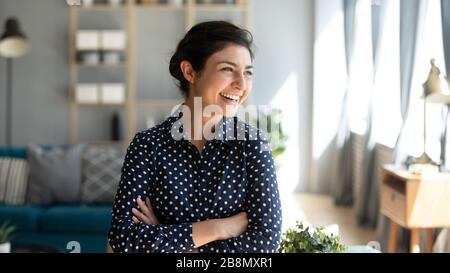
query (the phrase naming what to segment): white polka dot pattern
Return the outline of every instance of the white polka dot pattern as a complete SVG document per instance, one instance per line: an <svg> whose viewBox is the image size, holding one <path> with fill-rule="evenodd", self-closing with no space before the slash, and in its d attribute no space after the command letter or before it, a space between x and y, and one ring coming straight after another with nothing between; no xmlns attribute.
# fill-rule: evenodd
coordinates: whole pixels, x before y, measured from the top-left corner
<svg viewBox="0 0 450 273"><path fill-rule="evenodd" d="M120 181L113 208L111 226L108 238L114 252L138 252L142 253L161 252L191 252L194 248L192 237L192 223L202 220L228 217L247 210L249 221L248 230L240 236L226 240L212 242L199 248L199 252L276 252L279 246L281 231L281 207L274 164L267 140L262 132L234 118L224 118L217 134L218 138L208 141L201 154L187 139L174 140L171 135L171 129L175 122L180 122L177 116L172 116L160 125L139 133L134 138L127 150ZM136 207L136 197L150 198L157 217L161 223L157 225L133 224L131 210ZM245 130L246 140L231 139L240 130Z"/></svg>

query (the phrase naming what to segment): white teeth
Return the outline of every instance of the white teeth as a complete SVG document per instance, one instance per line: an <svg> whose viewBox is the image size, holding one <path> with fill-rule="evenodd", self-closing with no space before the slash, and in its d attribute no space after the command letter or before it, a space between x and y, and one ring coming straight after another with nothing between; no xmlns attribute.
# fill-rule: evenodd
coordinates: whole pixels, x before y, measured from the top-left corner
<svg viewBox="0 0 450 273"><path fill-rule="evenodd" d="M222 96L232 100L238 101L240 97L241 96L227 94L225 93L220 93L221 96L222 94Z"/></svg>

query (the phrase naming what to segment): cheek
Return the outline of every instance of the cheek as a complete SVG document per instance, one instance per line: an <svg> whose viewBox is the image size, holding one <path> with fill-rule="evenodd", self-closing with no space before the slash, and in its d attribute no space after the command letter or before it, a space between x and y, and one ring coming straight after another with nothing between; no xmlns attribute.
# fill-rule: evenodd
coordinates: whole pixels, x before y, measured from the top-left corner
<svg viewBox="0 0 450 273"><path fill-rule="evenodd" d="M245 100L250 94L252 90L252 82L249 82L247 85L247 90L245 92L243 97L244 97Z"/></svg>
<svg viewBox="0 0 450 273"><path fill-rule="evenodd" d="M216 76L211 76L210 80L209 81L204 83L205 91L204 93L205 97L214 97L224 90L226 90L228 86L232 83L232 80L228 79L225 77L218 75Z"/></svg>

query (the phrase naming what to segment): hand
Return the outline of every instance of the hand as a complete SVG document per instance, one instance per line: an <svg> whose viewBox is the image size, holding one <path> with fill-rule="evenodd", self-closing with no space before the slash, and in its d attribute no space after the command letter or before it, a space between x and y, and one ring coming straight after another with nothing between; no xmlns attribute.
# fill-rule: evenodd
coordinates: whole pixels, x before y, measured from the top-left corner
<svg viewBox="0 0 450 273"><path fill-rule="evenodd" d="M220 232L219 239L221 240L225 240L234 237L236 237L242 234L247 230L248 224L248 216L246 212L242 212L233 216L221 219L219 219L220 221Z"/></svg>
<svg viewBox="0 0 450 273"><path fill-rule="evenodd" d="M141 211L135 208L132 209L133 216L132 217L133 223L137 224L142 221L144 223L150 225L155 225L160 223L155 214L149 198L147 196L145 204L139 197L136 200L136 202Z"/></svg>

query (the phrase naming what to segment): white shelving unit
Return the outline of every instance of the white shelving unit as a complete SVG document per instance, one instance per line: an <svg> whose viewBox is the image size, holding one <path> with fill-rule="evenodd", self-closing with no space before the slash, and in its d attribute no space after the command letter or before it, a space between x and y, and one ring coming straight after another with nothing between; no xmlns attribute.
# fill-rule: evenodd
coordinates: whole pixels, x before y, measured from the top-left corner
<svg viewBox="0 0 450 273"><path fill-rule="evenodd" d="M136 27L136 10L143 10L147 9L155 11L183 11L185 14L185 30L188 30L197 23L199 14L206 13L210 14L217 13L242 13L244 20L243 26L251 31L251 21L250 0L236 0L232 3L202 3L202 1L190 0L184 0L182 5L170 4L172 2L162 3L157 0L125 0L123 5L119 6L114 6L103 4L96 4L92 6L74 6L70 7L69 21L69 112L70 144L85 143L101 144L110 145L115 144L125 146L129 143L136 132L137 124L137 116L139 109L147 107L156 108L160 107L165 108L173 106L182 102L182 99L145 99L137 98L136 93ZM126 18L126 23L125 30L127 39L126 48L123 53L126 57L124 63L114 64L82 64L77 61L76 36L78 28L79 11L87 12L91 11L102 12L120 12L125 14ZM114 69L126 72L126 99L124 103L118 104L86 103L80 103L76 101L75 93L76 87L79 82L79 73L81 69L97 69L101 70ZM121 141L99 140L88 141L80 139L79 118L80 112L84 107L97 107L101 108L110 107L115 107L122 108L125 113L124 125L126 129L125 137Z"/></svg>

